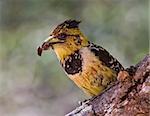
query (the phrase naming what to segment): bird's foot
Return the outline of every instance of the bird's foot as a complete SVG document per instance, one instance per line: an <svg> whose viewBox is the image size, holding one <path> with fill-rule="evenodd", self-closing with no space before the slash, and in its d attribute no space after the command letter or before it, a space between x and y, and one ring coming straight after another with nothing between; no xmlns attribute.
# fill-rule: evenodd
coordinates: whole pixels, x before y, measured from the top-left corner
<svg viewBox="0 0 150 116"><path fill-rule="evenodd" d="M135 73L137 69L138 68L134 66L130 66L130 67L125 69L125 71L127 71L131 77L132 76L135 74Z"/></svg>
<svg viewBox="0 0 150 116"><path fill-rule="evenodd" d="M87 104L90 100L91 99L86 99L83 101L78 101L78 104L81 105Z"/></svg>

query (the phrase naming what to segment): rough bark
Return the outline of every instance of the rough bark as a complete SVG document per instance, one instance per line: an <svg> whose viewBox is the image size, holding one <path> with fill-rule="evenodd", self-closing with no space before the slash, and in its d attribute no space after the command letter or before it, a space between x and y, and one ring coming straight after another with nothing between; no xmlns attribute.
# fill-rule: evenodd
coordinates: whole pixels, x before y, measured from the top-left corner
<svg viewBox="0 0 150 116"><path fill-rule="evenodd" d="M121 71L118 75L118 80L114 85L98 96L95 97L82 104L82 105L78 107L73 111L66 115L67 116L150 116L150 55L147 55L146 57L135 66L134 67L135 71L134 72L133 67L129 68L125 71Z"/></svg>

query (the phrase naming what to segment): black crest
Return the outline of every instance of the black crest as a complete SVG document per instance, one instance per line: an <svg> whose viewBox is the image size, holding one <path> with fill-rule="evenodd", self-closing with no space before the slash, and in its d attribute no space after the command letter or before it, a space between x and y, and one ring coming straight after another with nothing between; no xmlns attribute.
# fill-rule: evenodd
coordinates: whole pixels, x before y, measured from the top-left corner
<svg viewBox="0 0 150 116"><path fill-rule="evenodd" d="M60 24L54 29L53 33L54 35L59 33L61 29L66 28L70 28L68 29L73 28L78 28L79 27L79 23L82 21L70 20L72 19L68 20L67 20Z"/></svg>
<svg viewBox="0 0 150 116"><path fill-rule="evenodd" d="M67 20L64 22L64 26L65 24L67 28L78 28L79 24L81 21L71 20Z"/></svg>

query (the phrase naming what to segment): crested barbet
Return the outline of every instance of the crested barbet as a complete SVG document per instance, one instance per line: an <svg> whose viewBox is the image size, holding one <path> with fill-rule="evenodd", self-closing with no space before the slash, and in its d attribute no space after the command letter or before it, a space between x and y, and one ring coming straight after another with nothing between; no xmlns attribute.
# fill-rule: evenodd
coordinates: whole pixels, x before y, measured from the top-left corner
<svg viewBox="0 0 150 116"><path fill-rule="evenodd" d="M43 42L42 46L38 48L38 55L42 56L41 55L43 50L48 50L52 48L56 54L59 61L68 77L80 88L87 94L93 97L98 95L111 86L117 79L117 75L119 71L124 70L123 66L119 63L117 59L116 59L103 48L94 44L90 42L84 34L80 31L79 26L80 21L72 20L67 20L62 23L58 25L45 41Z"/></svg>

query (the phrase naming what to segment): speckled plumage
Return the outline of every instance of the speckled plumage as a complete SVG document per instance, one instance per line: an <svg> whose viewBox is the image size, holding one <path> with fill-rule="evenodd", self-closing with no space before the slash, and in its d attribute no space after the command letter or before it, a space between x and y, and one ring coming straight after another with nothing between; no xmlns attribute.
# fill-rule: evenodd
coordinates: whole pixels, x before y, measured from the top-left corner
<svg viewBox="0 0 150 116"><path fill-rule="evenodd" d="M114 82L116 81L116 78L119 71L124 69L123 68L122 65L114 58L104 49L102 47L96 46L92 43L91 43L87 46L82 48L78 51L74 53L66 58L62 65L66 73L69 77L72 80L76 83L79 88L80 88L86 93L91 96L95 96L99 94L108 87ZM65 69L67 69L67 66L72 72L69 72ZM81 56L76 58L78 59L74 59L75 56ZM70 59L70 65L67 63ZM98 55L96 53L102 53ZM114 61L114 65L113 63L112 61ZM110 58L107 58L108 57ZM111 67L108 67L109 66Z"/></svg>
<svg viewBox="0 0 150 116"><path fill-rule="evenodd" d="M124 70L123 66L111 55L103 48L92 43L88 41L88 39L83 35L78 26L80 22L78 21L72 20L68 20L57 26L51 34L53 37L45 42L41 45L46 47L40 48L40 53L41 52L43 52L41 50L47 50L48 47L52 47L56 54L65 72L70 79L74 81L76 85L80 88L86 93L91 96L95 96L99 94L115 82L117 78L116 78L118 73L120 70Z"/></svg>

